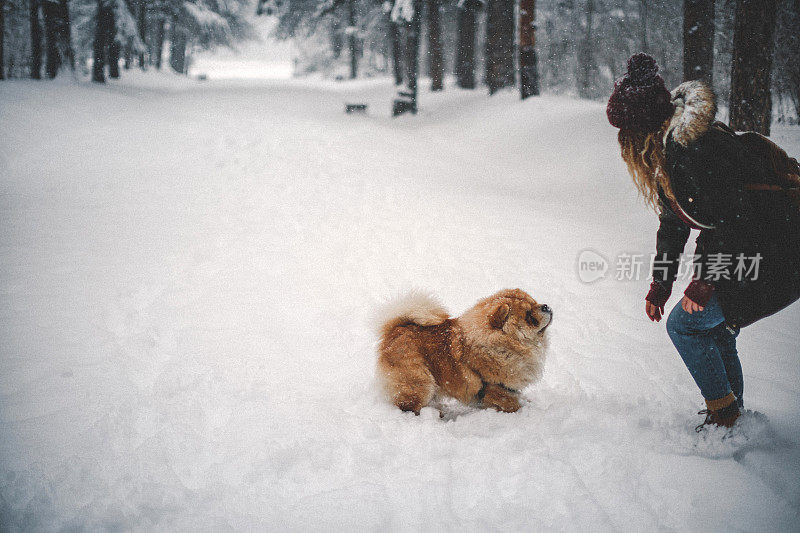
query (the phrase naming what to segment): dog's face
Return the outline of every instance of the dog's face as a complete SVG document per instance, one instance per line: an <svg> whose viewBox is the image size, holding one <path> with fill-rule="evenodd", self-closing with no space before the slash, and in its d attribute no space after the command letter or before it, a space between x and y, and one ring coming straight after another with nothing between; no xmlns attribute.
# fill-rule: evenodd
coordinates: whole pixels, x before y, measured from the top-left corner
<svg viewBox="0 0 800 533"><path fill-rule="evenodd" d="M538 343L553 319L553 311L545 304L540 304L527 293L518 289L500 292L489 298L489 324L493 329L501 331L526 344L533 344Z"/></svg>
<svg viewBox="0 0 800 533"><path fill-rule="evenodd" d="M518 289L501 291L480 301L457 320L470 347L467 364L487 382L500 383L513 389L521 389L541 377L547 344L546 330L552 322L553 312L548 306L537 302L527 293Z"/></svg>

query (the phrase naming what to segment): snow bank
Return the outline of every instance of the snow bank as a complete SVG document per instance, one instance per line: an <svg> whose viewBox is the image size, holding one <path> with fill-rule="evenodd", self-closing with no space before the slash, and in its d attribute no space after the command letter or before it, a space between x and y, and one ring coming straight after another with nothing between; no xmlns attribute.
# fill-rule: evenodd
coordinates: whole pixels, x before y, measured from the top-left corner
<svg viewBox="0 0 800 533"><path fill-rule="evenodd" d="M0 317L0 518L4 529L264 530L385 529L796 530L799 517L800 425L798 305L746 329L740 335L748 407L764 414L750 414L741 433L729 439L693 433L702 400L661 326L645 319L642 302L647 281L580 283L574 265L581 250L592 249L610 259L621 252L651 253L657 220L635 196L600 105L547 96L520 103L512 92L494 96L457 91L424 96L418 117L388 118L393 87L376 83L351 86L350 92L289 82L264 85L192 84L177 92L123 82L104 87L6 81L0 85L0 207L2 214ZM513 415L449 406L444 420L428 410L417 418L386 405L373 385L374 343L369 320L377 304L414 286L432 290L454 314L501 287L521 287L556 310L545 379L527 391L525 408ZM774 137L794 155L800 154L800 129L780 129ZM342 108L351 99L370 104L368 116L347 116Z"/></svg>

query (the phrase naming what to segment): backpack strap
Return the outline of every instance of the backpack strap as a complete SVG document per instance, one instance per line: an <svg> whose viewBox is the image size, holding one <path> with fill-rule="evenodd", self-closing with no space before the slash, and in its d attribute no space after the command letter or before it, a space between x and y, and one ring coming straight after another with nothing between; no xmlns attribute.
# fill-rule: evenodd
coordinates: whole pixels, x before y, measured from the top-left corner
<svg viewBox="0 0 800 533"><path fill-rule="evenodd" d="M755 183L751 183L743 185L746 190L757 191L768 191L777 192L796 191L800 191L800 186L796 187L783 186L779 185L774 185Z"/></svg>

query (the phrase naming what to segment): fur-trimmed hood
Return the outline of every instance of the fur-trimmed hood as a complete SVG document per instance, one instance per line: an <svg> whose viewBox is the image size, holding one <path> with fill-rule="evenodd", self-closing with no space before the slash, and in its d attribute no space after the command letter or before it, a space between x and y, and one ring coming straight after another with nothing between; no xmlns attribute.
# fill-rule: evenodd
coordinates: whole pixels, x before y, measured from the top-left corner
<svg viewBox="0 0 800 533"><path fill-rule="evenodd" d="M671 94L675 110L665 136L665 142L671 133L674 141L685 147L708 131L715 120L717 110L716 97L712 89L702 81L691 81L683 83L674 89Z"/></svg>

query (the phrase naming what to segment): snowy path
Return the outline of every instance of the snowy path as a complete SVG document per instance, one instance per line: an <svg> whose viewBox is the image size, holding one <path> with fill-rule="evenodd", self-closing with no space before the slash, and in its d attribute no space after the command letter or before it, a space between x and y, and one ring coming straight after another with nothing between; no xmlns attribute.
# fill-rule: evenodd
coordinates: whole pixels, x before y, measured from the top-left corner
<svg viewBox="0 0 800 533"><path fill-rule="evenodd" d="M386 119L392 88L379 82L337 87L287 82L256 86L199 85L183 87L52 85L15 82L0 85L0 428L0 529L324 530L329 529L564 530L795 530L800 522L800 330L800 305L743 331L740 338L748 407L766 414L769 424L753 421L749 443L701 439L693 432L701 399L661 325L651 325L641 309L647 281L580 283L574 266L579 252L589 247L611 258L622 252L650 254L658 221L636 198L599 104L549 97L519 103L513 94L448 93L424 96L424 112L416 118ZM434 290L455 314L500 287L522 287L555 309L552 347L543 382L527 390L528 405L516 415L456 409L445 422L429 412L414 418L382 402L372 383L374 355L369 319L376 303L412 286ZM794 156L800 155L800 129L778 130L776 137ZM344 116L344 101L367 101L369 116Z"/></svg>

